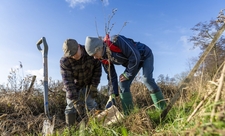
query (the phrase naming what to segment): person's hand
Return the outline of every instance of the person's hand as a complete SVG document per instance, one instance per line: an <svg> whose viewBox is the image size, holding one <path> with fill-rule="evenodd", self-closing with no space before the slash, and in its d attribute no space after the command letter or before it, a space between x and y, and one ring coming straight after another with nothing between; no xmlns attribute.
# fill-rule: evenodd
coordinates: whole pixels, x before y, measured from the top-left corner
<svg viewBox="0 0 225 136"><path fill-rule="evenodd" d="M121 74L119 77L119 81L122 82L128 80L127 75L126 77L125 73Z"/></svg>
<svg viewBox="0 0 225 136"><path fill-rule="evenodd" d="M115 101L115 94L111 94L109 97L109 99L106 104L105 109L107 109L111 107L111 106L116 104Z"/></svg>
<svg viewBox="0 0 225 136"><path fill-rule="evenodd" d="M98 90L97 87L95 87L91 85L90 88L90 94L92 98L96 98L98 94Z"/></svg>
<svg viewBox="0 0 225 136"><path fill-rule="evenodd" d="M78 95L77 90L71 90L73 91L69 90L71 91L66 91L66 97L71 100L75 100L78 99L79 96Z"/></svg>

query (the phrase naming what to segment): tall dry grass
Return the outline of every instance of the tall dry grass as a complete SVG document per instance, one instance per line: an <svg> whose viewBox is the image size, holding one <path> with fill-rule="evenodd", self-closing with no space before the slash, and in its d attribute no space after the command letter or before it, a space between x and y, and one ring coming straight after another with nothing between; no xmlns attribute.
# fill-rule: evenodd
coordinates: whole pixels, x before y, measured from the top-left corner
<svg viewBox="0 0 225 136"><path fill-rule="evenodd" d="M131 87L131 91L133 96L133 101L136 109L124 120L118 124L113 125L115 126L124 126L129 133L133 133L139 135L149 134L152 135L159 135L174 134L174 130L169 127L174 124L170 122L183 117L182 126L187 129L179 131L180 134L200 134L199 129L203 130L213 127L215 131L223 132L223 130L219 129L210 121L211 111L212 111L219 82L218 80L212 81L208 81L204 79L204 75L200 75L192 78L187 88L183 89L181 97L174 106L174 110L170 111L172 115L168 115L164 122L156 122L153 117L157 112L150 97L150 93L144 85L140 82L134 82ZM24 135L28 134L33 135L37 135L41 133L43 122L46 117L44 114L43 94L41 89L33 87L30 91L26 90L20 91L1 90L0 95L0 131L1 135ZM62 89L62 85L59 81L58 83L50 83L49 92L49 108L51 116L55 115L56 119L55 128L59 133L63 132L66 127L64 114L64 110L66 105L65 97L65 93ZM158 81L158 83L168 103L172 97L173 97L177 90L177 85L170 82ZM213 121L225 120L225 115L224 90L224 86L220 96L220 100L217 104ZM104 109L105 104L109 98L100 91L97 100L100 109ZM202 100L205 100L193 116L191 114L199 105ZM122 110L119 97L117 100L117 106L122 113ZM213 90L212 95L206 95ZM181 114L182 110L184 110L186 114ZM221 74L221 70L218 73L219 76ZM152 111L152 115L148 113ZM189 121L186 120L190 117ZM194 124L191 127L190 124ZM172 127L176 129L176 126Z"/></svg>

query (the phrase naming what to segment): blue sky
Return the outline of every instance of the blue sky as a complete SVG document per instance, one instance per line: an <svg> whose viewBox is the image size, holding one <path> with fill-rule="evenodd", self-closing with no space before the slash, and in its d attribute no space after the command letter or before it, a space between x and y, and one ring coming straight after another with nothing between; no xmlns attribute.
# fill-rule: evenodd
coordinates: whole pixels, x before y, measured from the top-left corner
<svg viewBox="0 0 225 136"><path fill-rule="evenodd" d="M182 72L189 70L188 62L192 57L197 57L199 53L199 49L190 50L194 45L187 41L193 33L190 29L200 22L208 21L217 17L220 10L225 8L225 0L146 0L122 0L93 0L0 0L0 46L0 84L6 84L10 69L19 67L19 60L23 65L23 69L20 69L19 74L21 76L29 74L34 74L38 76L38 80L42 79L42 54L37 50L36 43L41 37L45 37L49 46L48 59L48 76L55 80L61 80L59 65L59 61L63 54L62 49L62 45L65 39L70 38L76 39L80 44L84 45L86 36L96 36L105 34L104 28L109 16L114 8L118 9L111 22L115 24L110 34L118 34L122 27L124 22L128 22L120 34L124 35L133 39L144 43L152 49L155 58L154 67L154 78L157 78L161 74L171 77ZM103 71L101 85L106 85L107 82L105 73ZM124 68L118 65L117 70L118 74L122 73Z"/></svg>

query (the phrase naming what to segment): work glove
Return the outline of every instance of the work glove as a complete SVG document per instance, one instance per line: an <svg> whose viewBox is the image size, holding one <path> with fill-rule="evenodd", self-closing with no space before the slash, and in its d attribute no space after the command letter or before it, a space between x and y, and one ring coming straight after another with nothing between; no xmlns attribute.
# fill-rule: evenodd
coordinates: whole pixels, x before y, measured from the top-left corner
<svg viewBox="0 0 225 136"><path fill-rule="evenodd" d="M111 94L109 97L109 99L106 104L105 109L107 109L111 107L111 106L116 104L115 101L115 94Z"/></svg>
<svg viewBox="0 0 225 136"><path fill-rule="evenodd" d="M119 78L120 83L121 82L125 81L129 79L127 75L125 74L127 73L124 73L120 75Z"/></svg>
<svg viewBox="0 0 225 136"><path fill-rule="evenodd" d="M91 85L90 88L90 94L92 98L96 98L98 94L98 90L97 87L95 87Z"/></svg>

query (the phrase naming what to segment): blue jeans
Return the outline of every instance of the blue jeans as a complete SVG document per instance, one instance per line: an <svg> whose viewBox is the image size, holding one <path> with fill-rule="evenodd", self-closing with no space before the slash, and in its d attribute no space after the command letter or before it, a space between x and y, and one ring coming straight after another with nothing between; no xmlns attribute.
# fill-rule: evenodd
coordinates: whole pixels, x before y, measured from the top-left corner
<svg viewBox="0 0 225 136"><path fill-rule="evenodd" d="M139 67L140 68L136 71L135 71L134 75L131 76L130 79L122 82L119 82L120 89L120 93L129 92L130 92L130 86L133 80L141 68L143 69L143 82L148 89L151 93L155 93L159 91L160 91L160 89L156 83L153 77L153 72L154 66L153 68L154 59L153 55L149 55L151 56L147 57L144 61L140 62Z"/></svg>
<svg viewBox="0 0 225 136"><path fill-rule="evenodd" d="M88 110L91 110L97 108L98 105L97 104L95 101L95 99L91 97L91 95L89 94L86 100L86 103L85 103L85 99L86 87L83 87L85 88L80 89L79 94L79 102L80 100L83 104L84 102L87 106ZM77 112L74 106L74 102L73 104L74 101L67 98L66 97L67 105L65 110L65 114L73 113L77 113Z"/></svg>

